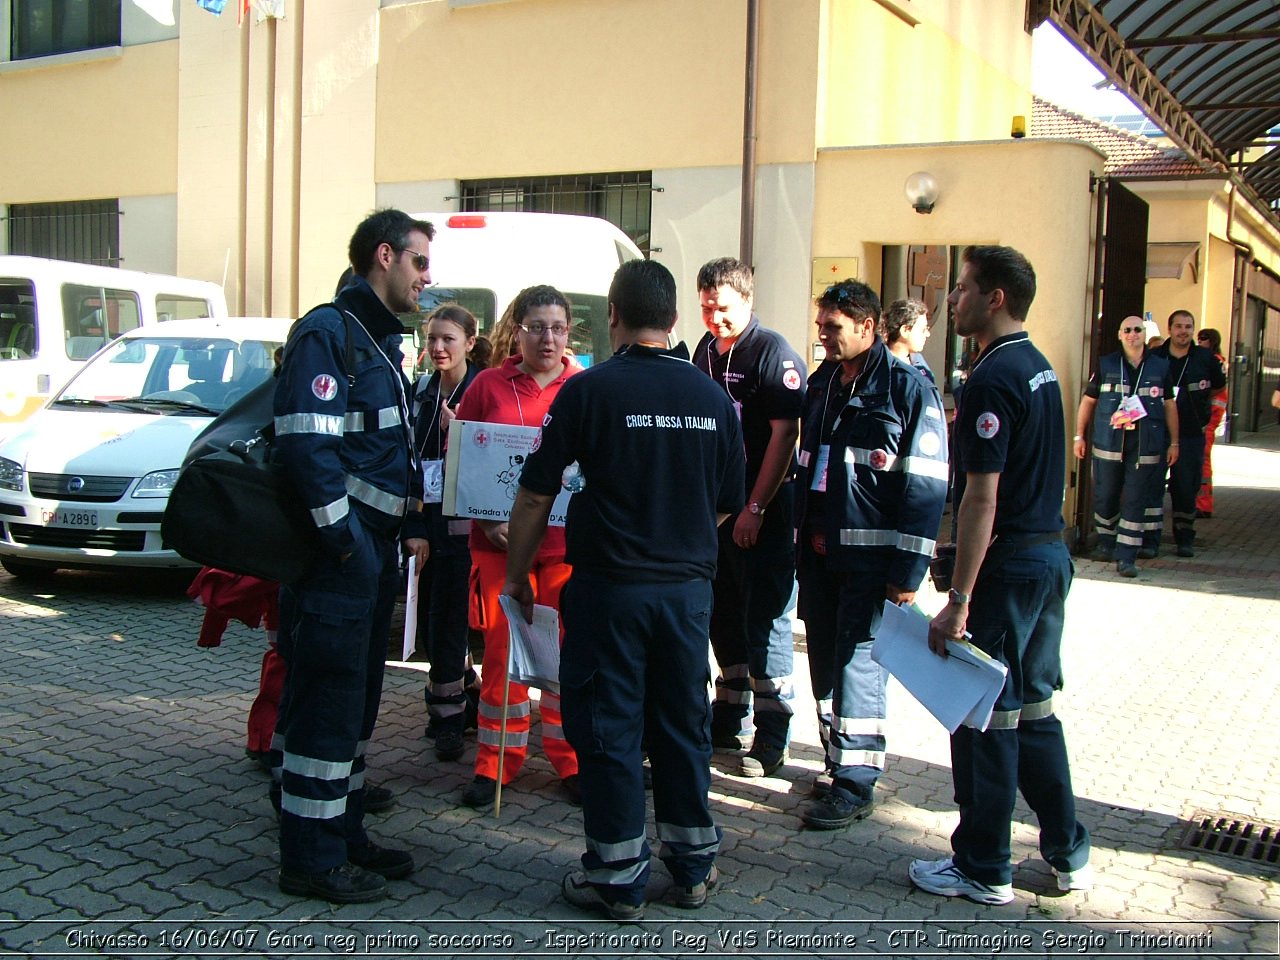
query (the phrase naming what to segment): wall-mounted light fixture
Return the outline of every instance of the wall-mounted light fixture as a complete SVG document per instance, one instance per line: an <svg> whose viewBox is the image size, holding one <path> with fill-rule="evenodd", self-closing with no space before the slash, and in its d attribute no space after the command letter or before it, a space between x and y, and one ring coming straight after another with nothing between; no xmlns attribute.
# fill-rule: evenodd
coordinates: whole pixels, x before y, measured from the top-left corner
<svg viewBox="0 0 1280 960"><path fill-rule="evenodd" d="M917 171L909 176L905 182L904 187L905 195L917 213L930 214L939 197L939 190L936 180L929 172Z"/></svg>

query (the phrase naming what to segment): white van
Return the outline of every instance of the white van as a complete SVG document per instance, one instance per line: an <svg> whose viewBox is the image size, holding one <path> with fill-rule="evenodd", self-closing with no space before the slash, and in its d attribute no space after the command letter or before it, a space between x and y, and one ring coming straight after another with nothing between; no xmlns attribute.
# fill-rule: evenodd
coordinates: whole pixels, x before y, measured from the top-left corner
<svg viewBox="0 0 1280 960"><path fill-rule="evenodd" d="M573 308L573 333L569 343L583 365L611 355L607 322L607 293L614 273L621 263L644 256L633 242L616 226L600 218L576 215L514 212L458 213L412 213L413 218L430 221L438 232L430 247L432 286L425 289L418 303L425 314L444 302L457 302L475 314L481 334L488 335L519 290L535 284L551 284L567 296ZM413 330L415 341L420 347L420 330Z"/></svg>
<svg viewBox="0 0 1280 960"><path fill-rule="evenodd" d="M216 283L107 267L31 257L0 255L0 431L32 414L102 346L128 330L166 320L228 316L223 289Z"/></svg>

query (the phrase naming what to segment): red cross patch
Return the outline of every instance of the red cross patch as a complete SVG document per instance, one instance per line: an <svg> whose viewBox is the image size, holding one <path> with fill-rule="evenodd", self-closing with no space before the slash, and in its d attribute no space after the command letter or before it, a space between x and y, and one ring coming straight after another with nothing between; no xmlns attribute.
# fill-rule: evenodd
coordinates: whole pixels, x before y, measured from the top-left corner
<svg viewBox="0 0 1280 960"><path fill-rule="evenodd" d="M870 465L873 469L880 470L884 469L887 462L887 454L882 450L878 449L871 452L869 458Z"/></svg>
<svg viewBox="0 0 1280 960"><path fill-rule="evenodd" d="M311 387L313 395L322 401L332 401L337 395L337 380L329 374L319 374L312 380Z"/></svg>
<svg viewBox="0 0 1280 960"><path fill-rule="evenodd" d="M1000 422L997 416L991 412L984 412L978 418L975 425L977 434L984 439L990 439L998 433L1000 426Z"/></svg>
<svg viewBox="0 0 1280 960"><path fill-rule="evenodd" d="M483 448L488 446L490 442L490 437L487 431L480 429L475 432L473 436L473 442L478 447Z"/></svg>
<svg viewBox="0 0 1280 960"><path fill-rule="evenodd" d="M801 384L801 379L799 373L794 369L787 369L784 373L782 378L784 386L790 390L798 390Z"/></svg>

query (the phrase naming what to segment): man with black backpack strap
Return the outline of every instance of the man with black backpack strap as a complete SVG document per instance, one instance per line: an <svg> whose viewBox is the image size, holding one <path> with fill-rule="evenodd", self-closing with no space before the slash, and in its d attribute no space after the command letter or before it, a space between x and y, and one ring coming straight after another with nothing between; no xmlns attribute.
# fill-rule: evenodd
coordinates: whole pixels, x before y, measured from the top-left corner
<svg viewBox="0 0 1280 960"><path fill-rule="evenodd" d="M295 324L282 362L274 399L275 457L284 468L318 529L320 549L303 579L281 590L280 649L289 669L271 752L273 772L281 786L281 890L340 903L372 901L386 895L386 880L406 877L414 870L411 854L374 845L363 829L365 752L377 718L392 609L398 586L398 540L422 562L428 554L421 504L422 476L412 444L400 347L403 326L395 314L413 311L422 288L429 283L429 244L435 228L394 209L371 214L355 229L348 251L355 276L330 304L312 310Z"/></svg>

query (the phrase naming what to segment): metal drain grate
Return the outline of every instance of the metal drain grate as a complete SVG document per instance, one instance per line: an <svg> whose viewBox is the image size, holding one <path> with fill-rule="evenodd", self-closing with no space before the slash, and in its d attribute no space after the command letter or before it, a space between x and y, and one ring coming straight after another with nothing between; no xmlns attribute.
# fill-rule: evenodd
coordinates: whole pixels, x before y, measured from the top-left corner
<svg viewBox="0 0 1280 960"><path fill-rule="evenodd" d="M1271 866L1280 866L1280 824L1251 820L1230 813L1195 811L1183 831L1179 844L1179 848L1198 850Z"/></svg>

